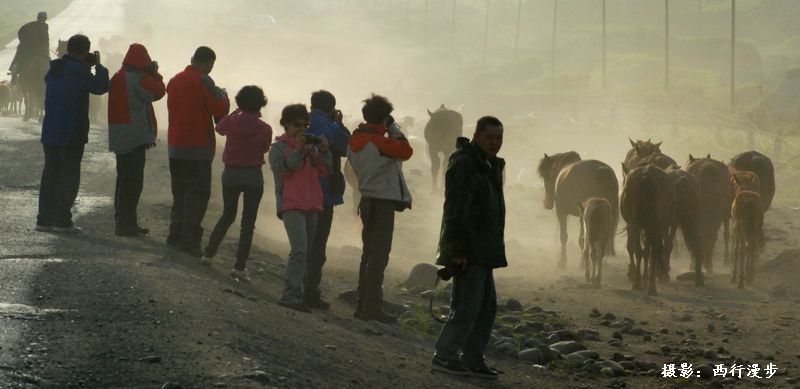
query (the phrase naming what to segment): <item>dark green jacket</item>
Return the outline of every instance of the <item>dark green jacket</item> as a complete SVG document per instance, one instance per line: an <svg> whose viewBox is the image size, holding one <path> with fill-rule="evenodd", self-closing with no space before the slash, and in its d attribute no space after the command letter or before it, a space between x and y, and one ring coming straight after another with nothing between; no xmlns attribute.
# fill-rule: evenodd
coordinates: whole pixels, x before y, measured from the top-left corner
<svg viewBox="0 0 800 389"><path fill-rule="evenodd" d="M487 266L493 268L503 267L507 266L504 241L505 205L503 192L502 173L506 162L500 158L493 158L488 161L480 149L466 138L461 137L457 139L456 150L450 155L445 177L445 198L439 246L436 262L439 265L451 265L451 258L465 257L468 263Z"/></svg>

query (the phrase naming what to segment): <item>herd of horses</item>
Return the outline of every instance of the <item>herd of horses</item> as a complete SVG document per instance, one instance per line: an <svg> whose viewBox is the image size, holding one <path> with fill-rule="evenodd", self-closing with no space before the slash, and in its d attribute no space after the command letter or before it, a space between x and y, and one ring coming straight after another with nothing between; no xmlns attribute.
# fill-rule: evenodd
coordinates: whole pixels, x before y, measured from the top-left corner
<svg viewBox="0 0 800 389"><path fill-rule="evenodd" d="M697 158L691 155L683 168L673 159L660 151L660 143L630 140L631 147L622 165L623 179L621 192L613 169L605 163L595 160L582 160L579 154L573 151L552 155L545 154L537 169L545 184L544 208L555 209L560 227L561 251L559 265L562 269L566 263L566 245L568 238L566 222L568 214L581 219L581 233L579 239L587 280L599 288L601 281L601 265L605 254L614 254L613 238L616 234L619 214L626 223L627 249L630 261L628 275L634 290L646 290L649 295L657 295L656 282L669 282L670 260L678 229L682 236L693 263L695 285L703 286L703 267L709 274L713 272L712 256L720 227L724 227L724 259L733 269L732 279L741 288L753 282L756 262L764 245L764 214L770 207L775 191L774 166L769 158L755 151L749 151L736 155L727 165L710 157ZM733 224L733 257L730 256L729 243L731 220Z"/></svg>

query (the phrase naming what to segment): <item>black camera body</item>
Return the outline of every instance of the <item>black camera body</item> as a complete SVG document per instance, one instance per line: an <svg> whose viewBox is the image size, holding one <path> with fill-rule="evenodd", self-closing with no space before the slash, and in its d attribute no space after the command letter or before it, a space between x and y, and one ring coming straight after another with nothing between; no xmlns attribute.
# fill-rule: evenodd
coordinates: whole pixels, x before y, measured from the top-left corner
<svg viewBox="0 0 800 389"><path fill-rule="evenodd" d="M456 266L445 266L437 271L437 274L440 279L444 281L449 281L453 277L459 275L461 272L461 268Z"/></svg>
<svg viewBox="0 0 800 389"><path fill-rule="evenodd" d="M95 51L94 53L88 53L86 56L86 60L85 60L89 65L93 66L97 64L98 62L98 56Z"/></svg>
<svg viewBox="0 0 800 389"><path fill-rule="evenodd" d="M308 145L319 145L321 142L321 138L317 136L309 134L302 134L303 142Z"/></svg>

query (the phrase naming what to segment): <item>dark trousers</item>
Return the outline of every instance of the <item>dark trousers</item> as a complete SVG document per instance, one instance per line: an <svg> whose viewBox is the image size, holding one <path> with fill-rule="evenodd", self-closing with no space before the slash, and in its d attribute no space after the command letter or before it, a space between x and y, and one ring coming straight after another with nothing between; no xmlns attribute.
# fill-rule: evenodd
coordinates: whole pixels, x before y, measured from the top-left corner
<svg viewBox="0 0 800 389"><path fill-rule="evenodd" d="M143 182L145 162L145 155L146 145L125 153L116 154L116 163L117 175L114 200L115 218L117 228L126 229L134 229L138 228L137 208L143 188Z"/></svg>
<svg viewBox="0 0 800 389"><path fill-rule="evenodd" d="M218 247L229 228L235 220L238 208L239 197L243 194L243 206L239 240L237 252L237 260L233 268L240 270L245 270L247 261L251 247L260 203L263 193L263 186L250 185L232 186L227 186L223 185L223 196L224 208L223 213L211 234L206 252L207 254L212 256L216 254Z"/></svg>
<svg viewBox="0 0 800 389"><path fill-rule="evenodd" d="M84 151L84 143L76 142L63 146L43 145L45 160L40 186L37 224L43 226L69 227L73 226L71 209L77 196L80 184L80 175L81 163Z"/></svg>
<svg viewBox="0 0 800 389"><path fill-rule="evenodd" d="M435 344L436 352L438 356L444 359L459 359L459 349L463 352L462 361L468 365L474 365L483 360L483 356L489 342L497 309L496 295L492 269L488 267L479 265L468 265L464 272L454 277L454 281L449 318L442 328L438 339Z"/></svg>
<svg viewBox="0 0 800 389"><path fill-rule="evenodd" d="M171 187L173 199L173 204L171 212L170 229L168 239L168 243L180 245L182 249L193 250L199 250L202 231L201 223L206 212L211 190L211 160L186 160L170 158L169 162L171 177Z"/></svg>
<svg viewBox="0 0 800 389"><path fill-rule="evenodd" d="M362 313L371 313L381 311L383 300L382 288L384 276L384 271L388 263L392 243L396 201L370 198L362 198L359 209L363 227L362 232L362 256L360 266L358 289L358 310Z"/></svg>
<svg viewBox="0 0 800 389"><path fill-rule="evenodd" d="M307 299L319 299L321 296L320 286L322 275L322 269L326 261L326 248L332 224L334 208L333 206L324 207L318 218L314 238L309 251L304 279L304 297Z"/></svg>

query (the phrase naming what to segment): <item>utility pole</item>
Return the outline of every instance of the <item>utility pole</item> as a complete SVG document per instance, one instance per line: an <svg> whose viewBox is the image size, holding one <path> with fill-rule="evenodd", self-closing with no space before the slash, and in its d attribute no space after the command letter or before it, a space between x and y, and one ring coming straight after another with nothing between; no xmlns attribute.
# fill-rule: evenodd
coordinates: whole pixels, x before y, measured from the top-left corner
<svg viewBox="0 0 800 389"><path fill-rule="evenodd" d="M426 51L428 48L428 32L429 4L429 0L425 0L425 8L424 23L425 23L424 27L425 47Z"/></svg>
<svg viewBox="0 0 800 389"><path fill-rule="evenodd" d="M607 89L607 58L606 35L606 0L603 0L602 3L602 85L603 89Z"/></svg>
<svg viewBox="0 0 800 389"><path fill-rule="evenodd" d="M731 0L731 54L730 67L731 65L730 74L730 96L731 112L735 111L735 47L736 37L735 33L736 27L735 21L736 11L736 0Z"/></svg>
<svg viewBox="0 0 800 389"><path fill-rule="evenodd" d="M451 44L452 48L452 51L455 52L456 29L456 14L457 0L453 0L452 3L452 25L451 29L452 35L452 40Z"/></svg>
<svg viewBox="0 0 800 389"><path fill-rule="evenodd" d="M521 14L522 0L518 0L518 10L517 19L516 34L515 41L514 58L517 59L518 57L519 42L520 32L521 18Z"/></svg>
<svg viewBox="0 0 800 389"><path fill-rule="evenodd" d="M551 56L551 79L554 78L556 59L555 55L556 43L556 28L557 24L558 4L559 0L554 0L554 8L552 28Z"/></svg>
<svg viewBox="0 0 800 389"><path fill-rule="evenodd" d="M486 62L487 49L488 41L489 19L489 15L490 1L492 0L487 0L486 3L486 8L485 31L484 36L483 53L483 57L482 62L485 66Z"/></svg>
<svg viewBox="0 0 800 389"><path fill-rule="evenodd" d="M669 41L669 0L664 0L665 10L665 88L668 92L670 88L670 65L669 56L670 52Z"/></svg>

